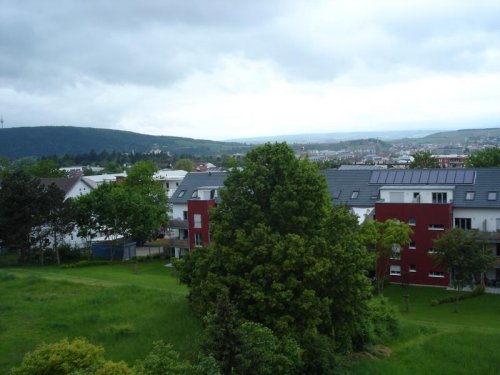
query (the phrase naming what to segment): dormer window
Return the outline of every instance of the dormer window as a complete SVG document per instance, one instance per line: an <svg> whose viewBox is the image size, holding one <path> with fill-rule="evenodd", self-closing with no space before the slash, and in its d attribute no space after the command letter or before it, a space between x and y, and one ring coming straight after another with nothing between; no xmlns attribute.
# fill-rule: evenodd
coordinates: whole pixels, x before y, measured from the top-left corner
<svg viewBox="0 0 500 375"><path fill-rule="evenodd" d="M490 201L496 201L497 199L497 192L495 191L489 191L488 193L487 200Z"/></svg>
<svg viewBox="0 0 500 375"><path fill-rule="evenodd" d="M473 191L470 191L466 192L465 200L466 200L470 201L475 199L475 192Z"/></svg>

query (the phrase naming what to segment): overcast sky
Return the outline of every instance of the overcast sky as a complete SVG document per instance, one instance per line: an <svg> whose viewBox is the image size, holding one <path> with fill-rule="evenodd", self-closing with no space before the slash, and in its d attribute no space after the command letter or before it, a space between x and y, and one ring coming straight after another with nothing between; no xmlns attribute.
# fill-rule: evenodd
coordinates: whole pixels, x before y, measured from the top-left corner
<svg viewBox="0 0 500 375"><path fill-rule="evenodd" d="M315 1L231 0L0 0L0 112L6 127L48 125L90 126L127 130L148 134L181 136L219 140L234 138L288 134L409 129L455 129L500 126L500 1L474 0Z"/></svg>

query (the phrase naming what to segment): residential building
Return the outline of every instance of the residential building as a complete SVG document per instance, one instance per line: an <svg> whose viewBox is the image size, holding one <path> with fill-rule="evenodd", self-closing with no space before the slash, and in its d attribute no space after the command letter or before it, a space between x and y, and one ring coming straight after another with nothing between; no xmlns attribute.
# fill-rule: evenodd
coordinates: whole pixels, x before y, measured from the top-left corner
<svg viewBox="0 0 500 375"><path fill-rule="evenodd" d="M170 223L170 237L171 241L172 255L179 257L183 255L195 247L204 245L210 242L209 221L209 213L211 208L216 207L220 200L218 190L223 186L223 182L227 175L226 172L218 172L192 172L187 174L180 184L175 193L170 200L172 207L172 217Z"/></svg>
<svg viewBox="0 0 500 375"><path fill-rule="evenodd" d="M465 163L468 159L468 155L451 154L449 155L433 155L433 156L438 162L439 167L442 168L463 168L465 167Z"/></svg>
<svg viewBox="0 0 500 375"><path fill-rule="evenodd" d="M482 238L487 241L487 250L498 256L496 264L485 273L489 286L500 286L500 169L493 168L481 169L422 169L402 170L382 169L376 168L331 169L323 171L333 204L350 206L353 212L359 217L359 221L397 219L409 224L413 230L411 243L400 250L400 255L390 258L389 278L392 283L406 283L446 287L450 284L447 270L436 266L432 260L433 241L449 228L458 227L468 230L480 230ZM219 200L218 191L223 185L226 173L222 172L202 173L188 173L171 201L173 205L172 234L172 245L175 256L180 256L194 247L210 242L208 214L211 208L216 207Z"/></svg>
<svg viewBox="0 0 500 375"><path fill-rule="evenodd" d="M400 255L390 259L389 281L396 283L406 282L423 285L449 286L448 270L436 267L432 260L433 242L439 235L449 228L458 227L468 230L478 229L488 245L486 250L500 256L500 210L500 200L498 194L500 187L500 169L489 168L485 169L423 169L401 170L353 170L349 171L329 170L324 172L334 204L347 204L355 211L374 209L374 219L381 221L396 219L408 223L414 231L411 243L403 248ZM500 285L500 263L497 261L495 266L485 274L492 286Z"/></svg>

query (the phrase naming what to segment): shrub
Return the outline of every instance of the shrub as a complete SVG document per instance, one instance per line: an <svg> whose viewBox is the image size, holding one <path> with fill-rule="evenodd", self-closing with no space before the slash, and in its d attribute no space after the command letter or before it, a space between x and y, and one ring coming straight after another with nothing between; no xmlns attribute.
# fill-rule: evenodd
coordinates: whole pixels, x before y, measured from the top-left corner
<svg viewBox="0 0 500 375"><path fill-rule="evenodd" d="M370 319L367 327L369 340L373 342L380 342L396 334L399 328L399 324L394 306L389 302L387 298L380 296L373 298L369 303L370 315Z"/></svg>
<svg viewBox="0 0 500 375"><path fill-rule="evenodd" d="M36 375L40 374L63 375L69 374L77 370L90 368L90 367L103 362L103 356L104 350L102 347L91 344L84 338L77 338L70 342L66 338L53 344L47 344L43 343L37 346L33 352L27 353L24 357L20 367L11 369L11 375Z"/></svg>
<svg viewBox="0 0 500 375"><path fill-rule="evenodd" d="M100 260L82 260L74 263L66 264L59 266L62 268L77 268L93 266L107 265L112 264L108 261Z"/></svg>
<svg viewBox="0 0 500 375"><path fill-rule="evenodd" d="M136 362L135 370L138 375L151 375L170 374L174 375L177 374L181 375L190 374L194 374L197 368L188 362L180 359L179 354L174 350L170 344L166 344L162 341L158 341L153 344L153 349L144 360Z"/></svg>
<svg viewBox="0 0 500 375"><path fill-rule="evenodd" d="M485 293L485 289L484 285L477 285L473 291L471 292L465 292L458 295L458 299L459 301L477 297ZM452 303L456 302L457 298L456 294L452 295L451 295L437 299L433 299L431 302L431 306L436 306L442 304L448 303Z"/></svg>
<svg viewBox="0 0 500 375"><path fill-rule="evenodd" d="M122 361L117 363L110 361L105 361L103 355L105 350L100 346L94 345L90 343L84 338L76 338L70 342L66 338L53 344L41 344L36 347L34 351L26 354L20 366L11 370L11 375L120 375L134 375L134 372Z"/></svg>

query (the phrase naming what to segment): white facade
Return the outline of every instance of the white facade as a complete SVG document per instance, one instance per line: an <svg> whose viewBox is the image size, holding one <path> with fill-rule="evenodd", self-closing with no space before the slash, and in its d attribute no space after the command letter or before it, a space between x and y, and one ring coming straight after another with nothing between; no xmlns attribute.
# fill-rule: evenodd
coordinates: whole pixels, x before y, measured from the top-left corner
<svg viewBox="0 0 500 375"><path fill-rule="evenodd" d="M169 198L171 198L184 178L188 172L181 170L174 170L164 169L154 173L156 174L152 177L156 180L163 182L163 186L166 191Z"/></svg>
<svg viewBox="0 0 500 375"><path fill-rule="evenodd" d="M380 189L380 198L383 202L388 203L453 203L454 186L382 186Z"/></svg>
<svg viewBox="0 0 500 375"><path fill-rule="evenodd" d="M500 209L476 208L454 208L453 213L453 222L454 224L456 219L471 219L471 229L477 229L481 231L488 232L495 232L500 231Z"/></svg>

